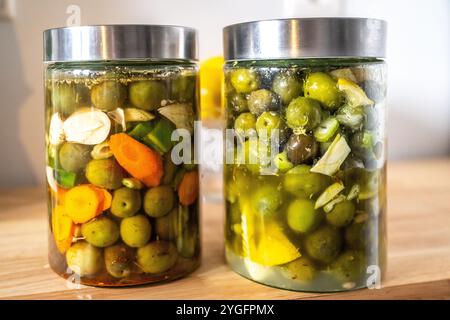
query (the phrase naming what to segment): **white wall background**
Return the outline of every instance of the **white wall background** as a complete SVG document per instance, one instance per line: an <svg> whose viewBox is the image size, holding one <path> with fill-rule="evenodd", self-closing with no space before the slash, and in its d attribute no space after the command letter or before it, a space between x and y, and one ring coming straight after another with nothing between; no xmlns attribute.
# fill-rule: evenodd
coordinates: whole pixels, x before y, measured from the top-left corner
<svg viewBox="0 0 450 320"><path fill-rule="evenodd" d="M392 159L446 155L450 152L450 0L295 0L139 0L12 0L15 4L15 17L9 21L0 21L0 186L11 186L37 184L44 181L42 63L42 31L48 28L64 26L68 17L66 10L70 4L81 6L81 24L145 23L154 24L175 24L193 26L200 31L200 58L221 54L221 27L233 23L259 19L315 16L364 16L382 18L388 21L388 47L389 85L388 96L389 118L389 154Z"/></svg>

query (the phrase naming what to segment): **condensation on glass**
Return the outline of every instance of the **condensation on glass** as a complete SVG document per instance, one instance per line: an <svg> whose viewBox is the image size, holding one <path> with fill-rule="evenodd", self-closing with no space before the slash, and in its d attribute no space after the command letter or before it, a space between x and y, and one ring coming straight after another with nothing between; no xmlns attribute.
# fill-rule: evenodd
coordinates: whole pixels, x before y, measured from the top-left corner
<svg viewBox="0 0 450 320"><path fill-rule="evenodd" d="M384 60L386 23L380 20L368 19L316 18L260 21L229 26L224 29L225 70L226 129L233 129L232 143L235 147L234 162L226 162L224 171L226 218L225 225L226 258L232 269L245 277L270 286L299 291L329 292L379 286L386 264L386 141L385 126L386 68ZM248 160L253 156L257 161Z"/></svg>
<svg viewBox="0 0 450 320"><path fill-rule="evenodd" d="M198 167L192 163L176 164L170 155L175 143L171 138L172 131L180 128L193 132L194 121L198 116L197 95L196 33L193 29L173 26L156 26L110 25L63 28L46 30L44 34L46 149L47 160L46 164L49 226L49 259L51 268L59 275L76 283L98 286L125 286L176 279L189 273L199 266L200 257L198 187Z"/></svg>

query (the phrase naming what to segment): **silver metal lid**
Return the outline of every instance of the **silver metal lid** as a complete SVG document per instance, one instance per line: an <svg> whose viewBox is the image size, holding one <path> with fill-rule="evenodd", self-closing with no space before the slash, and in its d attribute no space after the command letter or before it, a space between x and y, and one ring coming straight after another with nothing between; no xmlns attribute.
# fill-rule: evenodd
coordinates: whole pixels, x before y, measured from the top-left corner
<svg viewBox="0 0 450 320"><path fill-rule="evenodd" d="M195 29L179 26L153 25L97 25L88 26L57 28L44 31L44 62L116 60L151 59L198 60L197 33Z"/></svg>
<svg viewBox="0 0 450 320"><path fill-rule="evenodd" d="M266 20L243 23L228 26L223 29L224 53L225 60L283 59L308 58L349 57L368 57L381 58L385 57L387 23L383 20L362 18L299 18L297 19L288 19Z"/></svg>

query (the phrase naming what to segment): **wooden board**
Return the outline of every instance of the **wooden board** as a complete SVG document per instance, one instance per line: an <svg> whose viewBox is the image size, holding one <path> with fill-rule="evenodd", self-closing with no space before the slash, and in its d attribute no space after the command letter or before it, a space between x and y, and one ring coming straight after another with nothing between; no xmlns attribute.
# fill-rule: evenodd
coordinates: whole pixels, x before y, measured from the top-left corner
<svg viewBox="0 0 450 320"><path fill-rule="evenodd" d="M223 248L223 211L220 204L206 203L203 209L203 265L190 276L170 283L121 289L107 289L86 287L74 288L50 270L47 261L47 236L46 203L42 189L32 188L0 192L0 298L29 299L306 299L368 299L437 298L450 299L450 159L393 163L389 165L388 176L388 273L381 290L359 290L347 293L331 294L298 293L267 287L245 279L232 272L225 263ZM205 180L213 188L220 184L219 178Z"/></svg>

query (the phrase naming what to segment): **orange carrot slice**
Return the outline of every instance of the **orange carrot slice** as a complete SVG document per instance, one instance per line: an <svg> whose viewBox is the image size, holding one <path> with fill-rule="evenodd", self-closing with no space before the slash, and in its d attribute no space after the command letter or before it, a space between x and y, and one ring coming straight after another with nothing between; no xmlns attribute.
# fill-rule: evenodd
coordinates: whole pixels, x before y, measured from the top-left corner
<svg viewBox="0 0 450 320"><path fill-rule="evenodd" d="M148 187L153 187L159 185L164 172L163 167L162 157L155 151L124 133L118 133L110 137L109 145L112 152L118 163L130 174L135 178L143 182Z"/></svg>
<svg viewBox="0 0 450 320"><path fill-rule="evenodd" d="M100 210L104 211L108 210L111 206L112 202L112 197L111 193L106 190L106 189L98 187L90 184L86 186L88 186L90 187L97 192L98 192L99 199L101 199L102 203L101 207L102 209Z"/></svg>
<svg viewBox="0 0 450 320"><path fill-rule="evenodd" d="M75 226L72 220L66 212L63 205L58 205L53 209L52 216L52 230L57 249L62 254L66 252L71 245L75 230Z"/></svg>
<svg viewBox="0 0 450 320"><path fill-rule="evenodd" d="M178 188L178 194L180 203L187 206L193 204L196 200L198 196L199 190L199 180L197 171L191 171L186 173L185 173L180 184Z"/></svg>
<svg viewBox="0 0 450 320"><path fill-rule="evenodd" d="M98 215L103 211L103 207L104 197L103 193L96 190L88 185L80 185L71 189L66 193L64 202L64 206L65 210L70 217L74 223L84 223L90 220Z"/></svg>

